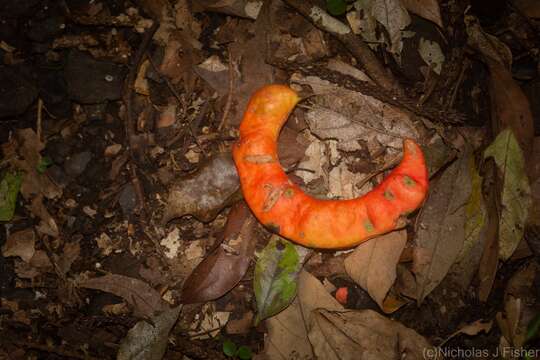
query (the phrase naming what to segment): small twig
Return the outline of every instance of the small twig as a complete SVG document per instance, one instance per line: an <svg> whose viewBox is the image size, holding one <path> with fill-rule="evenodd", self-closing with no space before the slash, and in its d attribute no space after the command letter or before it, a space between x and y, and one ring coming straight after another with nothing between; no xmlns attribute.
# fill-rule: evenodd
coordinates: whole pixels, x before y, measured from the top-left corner
<svg viewBox="0 0 540 360"><path fill-rule="evenodd" d="M37 116L36 131L37 137L39 141L42 141L42 125L43 105L43 101L40 96L38 100L37 107Z"/></svg>
<svg viewBox="0 0 540 360"><path fill-rule="evenodd" d="M52 354L56 354L62 356L86 360L98 360L99 358L94 357L87 354L82 354L78 352L71 350L67 349L62 346L51 346L37 343L29 341L15 340L7 340L15 345L20 346L24 348L34 349L40 351Z"/></svg>
<svg viewBox="0 0 540 360"><path fill-rule="evenodd" d="M226 102L220 123L218 127L218 131L221 131L225 124L230 111L234 90L234 82L235 78L234 73L235 72L234 65L234 61L233 61L230 49L228 51L228 60L229 86L227 98Z"/></svg>
<svg viewBox="0 0 540 360"><path fill-rule="evenodd" d="M137 175L137 168L135 158L135 153L134 149L135 145L134 141L135 137L135 126L133 118L133 100L134 94L133 89L138 71L153 37L159 26L159 24L155 19L153 24L144 35L140 46L135 56L133 65L128 74L125 84L125 96L124 100L126 107L126 111L125 132L128 139L130 159L130 164L129 168L134 189L137 199L138 204L136 210L140 214L145 218L144 205L144 191Z"/></svg>
<svg viewBox="0 0 540 360"><path fill-rule="evenodd" d="M351 28L330 15L325 11L317 6L303 0L285 0L283 1L291 6L310 21L318 28L323 31L327 32L333 36L344 45L347 49L363 66L368 76L384 89L391 91L403 92L403 90L391 73L387 71L363 39L352 32Z"/></svg>
<svg viewBox="0 0 540 360"><path fill-rule="evenodd" d="M155 63L151 57L149 55L148 59L153 69L166 84L171 93L172 93L177 100L180 105L184 104L181 97L175 89L173 85L167 76L166 76L160 71Z"/></svg>
<svg viewBox="0 0 540 360"><path fill-rule="evenodd" d="M395 166L399 163L400 159L400 157L396 157L390 161L390 163L383 167L383 168L373 172L370 174L358 184L355 186L359 189L362 189L365 185L368 182L373 178L379 174Z"/></svg>

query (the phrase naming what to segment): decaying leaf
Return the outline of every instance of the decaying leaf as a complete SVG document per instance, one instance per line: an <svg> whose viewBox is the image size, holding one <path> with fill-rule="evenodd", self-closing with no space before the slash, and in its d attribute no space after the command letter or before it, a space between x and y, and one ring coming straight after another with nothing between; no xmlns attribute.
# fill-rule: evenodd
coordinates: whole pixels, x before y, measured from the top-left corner
<svg viewBox="0 0 540 360"><path fill-rule="evenodd" d="M30 228L24 230L18 231L10 234L1 249L3 257L17 256L27 263L31 260L35 252L35 234L34 229Z"/></svg>
<svg viewBox="0 0 540 360"><path fill-rule="evenodd" d="M306 118L311 132L321 139L337 139L339 150L352 151L362 149L358 139L368 143L368 149L371 154L380 153L383 146L401 150L402 138L418 138L417 129L413 126L407 113L398 108L361 93L345 89L315 77L306 77L294 75L291 80L295 83L305 86L310 86L316 96L317 104L307 111Z"/></svg>
<svg viewBox="0 0 540 360"><path fill-rule="evenodd" d="M426 296L435 288L446 275L450 267L456 259L462 248L465 235L464 231L465 221L465 209L471 190L470 177L468 171L470 154L464 154L445 170L438 182L431 186L430 193L422 211L415 240L415 247L413 251L413 268L417 281L417 300L420 304Z"/></svg>
<svg viewBox="0 0 540 360"><path fill-rule="evenodd" d="M399 0L375 0L373 2L371 15L380 23L384 26L388 33L390 38L390 44L389 51L399 57L403 46L402 37L402 31L410 24L411 19L406 9Z"/></svg>
<svg viewBox="0 0 540 360"><path fill-rule="evenodd" d="M40 151L44 150L45 145L38 137L34 130L29 128L17 130L16 135L11 139L11 142L3 145L4 156L9 160L12 166L24 172L20 191L24 198L28 199L36 194L40 194L49 199L59 198L62 194L62 189L57 185L44 173L39 173L38 168L42 161Z"/></svg>
<svg viewBox="0 0 540 360"><path fill-rule="evenodd" d="M474 158L470 156L469 163L469 172L471 180L471 194L466 205L465 216L465 236L462 249L457 257L455 262L449 270L449 276L464 289L468 287L477 271L482 254L485 235L485 231L483 232L487 216L487 211L482 192L482 180L476 167Z"/></svg>
<svg viewBox="0 0 540 360"><path fill-rule="evenodd" d="M127 335L121 342L117 355L117 360L131 360L135 359L142 360L161 360L167 348L169 338L168 334L176 322L182 308L182 305L175 308L167 309L160 314L149 319L139 321L134 327L129 330Z"/></svg>
<svg viewBox="0 0 540 360"><path fill-rule="evenodd" d="M362 359L378 360L403 358L420 359L426 354L426 350L435 351L425 338L396 321L387 318L371 310L349 311L333 311L322 308L314 311L311 320L311 329L309 336L317 358L324 359L358 359L358 354L362 354Z"/></svg>
<svg viewBox="0 0 540 360"><path fill-rule="evenodd" d="M445 56L442 52L440 45L434 41L427 40L423 38L420 38L419 47L418 51L423 61L431 67L436 74L440 75L441 73L443 64L445 60Z"/></svg>
<svg viewBox="0 0 540 360"><path fill-rule="evenodd" d="M166 306L159 293L146 283L140 280L117 274L109 274L104 276L80 281L77 286L81 287L99 290L110 293L123 298L126 302L132 306L135 316L147 319L151 318L158 312L166 310Z"/></svg>
<svg viewBox="0 0 540 360"><path fill-rule="evenodd" d="M530 189L522 150L517 141L512 130L507 129L500 133L491 145L484 151L484 158L493 157L503 177L503 185L501 202L503 206L501 210L499 228L499 255L502 260L507 260L512 254L523 237L523 233L528 214L529 208L532 202Z"/></svg>
<svg viewBox="0 0 540 360"><path fill-rule="evenodd" d="M356 283L366 290L383 311L385 308L383 304L385 298L396 278L396 266L407 240L407 233L404 229L383 235L373 240L362 243L346 258L344 263L347 273Z"/></svg>
<svg viewBox="0 0 540 360"><path fill-rule="evenodd" d="M327 292L321 282L307 272L303 271L299 275L298 296L291 306L276 316L265 321L269 329L269 334L265 341L265 348L264 353L271 359L289 359L293 358L306 359L358 359L360 353L363 359L392 359L401 358L422 359L422 351L430 350L434 351L433 347L422 337L412 330L371 310L347 311Z"/></svg>
<svg viewBox="0 0 540 360"><path fill-rule="evenodd" d="M299 359L310 359L314 358L312 346L308 335L311 313L318 308L323 308L333 310L343 310L343 306L336 301L326 290L321 282L311 274L305 271L301 271L298 280L298 295L290 306L283 311L265 321L265 323L268 328L268 335L265 341L265 348L263 353L271 359L281 359L285 360L293 358L298 355Z"/></svg>
<svg viewBox="0 0 540 360"><path fill-rule="evenodd" d="M223 311L217 311L214 303L210 302L203 305L201 312L204 316L192 324L188 333L191 339L207 339L214 338L219 332L221 328L225 327L229 319L231 312Z"/></svg>
<svg viewBox="0 0 540 360"><path fill-rule="evenodd" d="M13 216L15 210L16 204L17 195L18 195L22 180L22 176L19 174L11 172L7 172L0 181L0 221L10 221Z"/></svg>
<svg viewBox="0 0 540 360"><path fill-rule="evenodd" d="M202 7L204 10L218 12L226 14L253 19L256 19L262 6L263 2L260 0L222 0L218 1L214 0L200 0L197 2L197 6Z"/></svg>
<svg viewBox="0 0 540 360"><path fill-rule="evenodd" d="M448 342L451 339L460 334L464 334L472 336L479 334L481 332L489 333L491 330L493 324L492 320L488 321L478 320L472 323L464 325L460 329L453 333L447 338L443 342L443 344Z"/></svg>
<svg viewBox="0 0 540 360"><path fill-rule="evenodd" d="M297 281L298 274L302 267L303 261L309 250L298 245L296 245L275 235L270 240L268 244L261 253L255 268L254 283L254 291L257 303L257 310L256 323L276 314L286 308L292 301L296 295Z"/></svg>
<svg viewBox="0 0 540 360"><path fill-rule="evenodd" d="M199 264L185 282L182 290L181 301L185 303L205 302L219 298L229 291L243 278L252 258L256 243L255 230L257 222L244 202L240 202L232 208L229 214L222 241L227 247L219 246Z"/></svg>
<svg viewBox="0 0 540 360"><path fill-rule="evenodd" d="M192 215L201 221L208 222L214 219L221 210L232 203L239 188L239 181L235 166L230 154L226 153L222 153L212 158L207 162L195 173L187 177L179 179L174 181L169 191L167 204L163 218L163 221L167 222L172 219L186 215Z"/></svg>

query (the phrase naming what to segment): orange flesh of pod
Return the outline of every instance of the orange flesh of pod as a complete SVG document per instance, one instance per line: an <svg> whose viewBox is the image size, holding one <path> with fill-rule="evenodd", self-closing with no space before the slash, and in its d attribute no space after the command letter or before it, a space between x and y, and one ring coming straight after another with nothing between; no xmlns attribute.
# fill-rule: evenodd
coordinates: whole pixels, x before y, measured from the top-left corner
<svg viewBox="0 0 540 360"><path fill-rule="evenodd" d="M325 200L313 198L296 185L291 182L280 165L277 153L277 140L281 129L300 97L286 85L269 85L260 89L251 97L240 126L240 138L233 147L233 157L239 174L243 195L249 207L260 222L274 232L299 244L310 247L331 249L352 247L366 240L395 229L400 219L416 209L423 203L428 189L428 177L424 156L418 144L409 138L403 141L403 159L377 187L360 197L348 200Z"/></svg>

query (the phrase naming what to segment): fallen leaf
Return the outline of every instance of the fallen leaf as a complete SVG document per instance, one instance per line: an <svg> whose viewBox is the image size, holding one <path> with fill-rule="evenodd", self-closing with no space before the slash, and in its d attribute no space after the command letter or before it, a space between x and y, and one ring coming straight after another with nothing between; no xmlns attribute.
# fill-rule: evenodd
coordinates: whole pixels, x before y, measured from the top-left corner
<svg viewBox="0 0 540 360"><path fill-rule="evenodd" d="M507 260L512 254L523 237L523 233L528 215L529 208L532 202L531 197L531 193L526 171L525 163L522 150L517 141L512 130L507 129L500 133L491 145L484 151L484 158L493 157L503 177L503 185L501 202L503 206L500 213L499 234L499 255L501 260Z"/></svg>
<svg viewBox="0 0 540 360"><path fill-rule="evenodd" d="M371 296L379 306L380 308L384 310L383 302L389 291L396 279L396 267L407 240L407 232L404 230L392 232L381 236L373 240L362 243L345 259L345 267L347 274Z"/></svg>
<svg viewBox="0 0 540 360"><path fill-rule="evenodd" d="M189 303L204 302L216 299L222 296L232 289L244 276L251 261L257 240L255 232L257 222L244 202L240 202L231 209L225 228L222 242L232 250L226 250L223 246L219 246L197 266L184 283L181 298L181 303Z"/></svg>
<svg viewBox="0 0 540 360"><path fill-rule="evenodd" d="M55 255L56 259L55 260L57 267L61 274L65 275L70 271L71 267L75 260L79 257L81 248L80 247L79 241L72 241L64 244L63 249L61 255Z"/></svg>
<svg viewBox="0 0 540 360"><path fill-rule="evenodd" d="M62 194L62 189L58 186L45 174L38 171L39 166L42 162L42 157L40 153L45 147L44 143L40 141L33 129L21 129L16 131L15 135L8 144L3 146L4 154L10 161L11 164L24 172L23 178L20 190L22 195L27 199L31 198L33 195L40 194L49 199L54 199L59 198Z"/></svg>
<svg viewBox="0 0 540 360"><path fill-rule="evenodd" d="M413 269L417 282L417 300L420 304L424 299L442 280L446 275L451 266L455 261L463 246L465 221L465 209L471 190L471 181L468 171L470 154L464 154L448 167L437 182L430 187L429 194L421 213L417 232L414 240L415 246L413 252Z"/></svg>
<svg viewBox="0 0 540 360"><path fill-rule="evenodd" d="M34 255L35 251L35 233L33 229L27 229L15 232L9 235L5 243L1 248L3 257L19 256L24 262L28 263Z"/></svg>
<svg viewBox="0 0 540 360"><path fill-rule="evenodd" d="M478 269L484 246L484 240L485 236L484 229L487 219L487 211L482 192L482 179L476 167L474 157L469 157L469 172L471 179L471 194L467 202L465 213L465 236L462 249L448 272L448 276L461 286L462 289L466 289L471 283Z"/></svg>
<svg viewBox="0 0 540 360"><path fill-rule="evenodd" d="M286 309L274 316L267 319L265 323L268 329L268 335L265 339L265 347L263 353L270 359L279 359L288 360L293 358L304 359L314 359L312 346L308 337L308 328L312 311L318 308L323 308L337 310L343 310L343 306L336 301L326 290L322 284L312 275L305 271L301 271L298 278L298 295L290 305Z"/></svg>
<svg viewBox="0 0 540 360"><path fill-rule="evenodd" d="M213 338L219 333L221 328L225 327L227 323L231 313L224 311L216 311L214 303L207 303L202 307L201 312L203 315L202 319L198 322L192 324L191 329L188 333L191 339L208 339Z"/></svg>
<svg viewBox="0 0 540 360"><path fill-rule="evenodd" d="M43 194L39 194L32 198L30 209L31 213L40 219L40 221L36 229L38 233L47 235L51 236L55 238L59 236L59 230L56 222L54 218L52 217L43 203Z"/></svg>
<svg viewBox="0 0 540 360"><path fill-rule="evenodd" d="M494 283L499 261L499 221L500 217L499 210L500 208L501 180L497 171L495 162L492 158L488 158L483 165L483 170L484 176L482 184L482 194L486 205L487 215L487 220L480 234L483 245L482 253L478 270L478 297L480 301L485 302L488 298Z"/></svg>
<svg viewBox="0 0 540 360"><path fill-rule="evenodd" d="M415 14L423 18L431 21L438 25L442 30L443 26L439 4L438 0L401 0L401 2L406 9L410 12Z"/></svg>
<svg viewBox="0 0 540 360"><path fill-rule="evenodd" d="M0 182L0 221L10 221L12 218L15 211L16 205L17 196L19 192L22 182L22 178L21 174L16 173L12 172L7 172L4 176Z"/></svg>
<svg viewBox="0 0 540 360"><path fill-rule="evenodd" d="M259 258L256 264L254 278L254 291L257 303L257 314L255 322L257 324L262 320L274 315L286 308L292 301L296 295L298 274L301 269L304 259L310 250L294 244L274 234L261 253Z"/></svg>
<svg viewBox="0 0 540 360"><path fill-rule="evenodd" d="M463 325L460 329L453 333L444 340L439 346L440 347L451 339L460 334L465 334L471 336L477 335L481 332L489 333L491 330L493 324L493 320L485 321L480 319L469 324Z"/></svg>
<svg viewBox="0 0 540 360"><path fill-rule="evenodd" d="M256 19L258 15L263 4L263 0L199 0L196 4L204 9L204 10L222 13L229 15L237 16L252 19Z"/></svg>
<svg viewBox="0 0 540 360"><path fill-rule="evenodd" d="M389 51L394 54L399 56L403 47L402 36L402 31L410 24L411 19L406 9L402 4L400 0L375 0L373 3L371 13L374 18L385 27L390 38L390 44Z"/></svg>
<svg viewBox="0 0 540 360"><path fill-rule="evenodd" d="M167 349L169 338L169 333L176 322L182 308L182 304L176 308L166 309L160 314L147 320L141 320L132 328L128 332L125 338L121 341L117 355L117 360L161 360Z"/></svg>
<svg viewBox="0 0 540 360"><path fill-rule="evenodd" d="M204 222L208 222L214 219L221 210L232 203L239 188L239 181L235 166L230 153L222 153L212 158L200 167L198 171L190 176L173 181L169 191L167 203L162 221L167 222L172 219L184 216L189 214Z"/></svg>
<svg viewBox="0 0 540 360"><path fill-rule="evenodd" d="M94 289L110 293L123 298L126 302L132 306L135 316L147 319L152 318L157 312L166 311L166 306L159 293L145 282L134 278L116 274L109 274L104 276L79 281L78 286L80 287Z"/></svg>
<svg viewBox="0 0 540 360"><path fill-rule="evenodd" d="M443 63L444 65L445 57L442 51L440 45L436 42L424 39L422 36L420 39L418 51L423 61L432 68L435 73L439 75L441 74Z"/></svg>
<svg viewBox="0 0 540 360"><path fill-rule="evenodd" d="M388 319L372 310L348 311L334 311L321 308L314 311L311 317L309 336L316 358L323 359L358 359L358 354L362 354L362 359L374 360L407 358L414 359L424 359L426 352L435 353L434 347L430 345L426 339L413 330L408 328L396 321Z"/></svg>

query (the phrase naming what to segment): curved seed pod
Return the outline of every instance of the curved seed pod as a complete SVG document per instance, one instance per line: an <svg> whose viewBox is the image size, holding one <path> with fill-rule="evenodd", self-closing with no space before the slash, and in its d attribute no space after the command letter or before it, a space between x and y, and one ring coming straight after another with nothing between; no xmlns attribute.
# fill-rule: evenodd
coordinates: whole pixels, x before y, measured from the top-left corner
<svg viewBox="0 0 540 360"><path fill-rule="evenodd" d="M277 141L281 127L300 98L292 89L283 85L268 85L258 90L252 97L245 112L240 128L240 138L233 148L233 157L239 174L243 195L251 210L260 222L274 232L304 246L319 248L345 248L354 246L366 240L395 229L401 223L400 218L415 210L422 204L428 189L428 177L424 157L420 148L413 140L405 139L403 146L404 151L401 163L375 188L363 196L348 200L322 200L311 197L290 181L280 165L277 153Z"/></svg>

